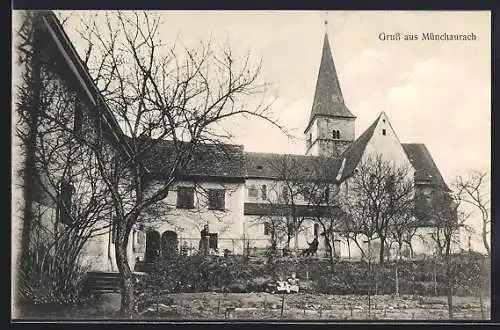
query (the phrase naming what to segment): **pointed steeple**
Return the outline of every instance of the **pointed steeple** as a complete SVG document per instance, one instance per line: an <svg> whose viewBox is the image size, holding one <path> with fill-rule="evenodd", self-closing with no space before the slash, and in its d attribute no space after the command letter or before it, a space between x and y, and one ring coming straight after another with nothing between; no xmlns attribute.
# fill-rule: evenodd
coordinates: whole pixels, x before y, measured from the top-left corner
<svg viewBox="0 0 500 330"><path fill-rule="evenodd" d="M308 125L309 127L315 116L319 115L333 117L356 118L348 109L344 103L344 101L331 51L327 33L325 31L322 55L317 82L311 113Z"/></svg>

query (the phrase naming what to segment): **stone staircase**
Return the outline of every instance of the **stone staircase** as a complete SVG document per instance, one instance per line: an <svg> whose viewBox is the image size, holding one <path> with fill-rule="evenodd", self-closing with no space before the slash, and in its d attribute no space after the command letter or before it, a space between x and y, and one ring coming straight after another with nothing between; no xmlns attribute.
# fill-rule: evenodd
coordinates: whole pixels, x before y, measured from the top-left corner
<svg viewBox="0 0 500 330"><path fill-rule="evenodd" d="M83 288L84 292L89 293L101 293L120 292L120 280L119 273L111 272L96 272L92 271L87 273L87 276L83 284Z"/></svg>

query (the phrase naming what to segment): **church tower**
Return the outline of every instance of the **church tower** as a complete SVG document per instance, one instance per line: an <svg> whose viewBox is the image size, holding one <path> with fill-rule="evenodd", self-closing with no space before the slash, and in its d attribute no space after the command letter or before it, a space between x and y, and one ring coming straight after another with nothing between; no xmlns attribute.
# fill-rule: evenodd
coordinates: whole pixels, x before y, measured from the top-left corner
<svg viewBox="0 0 500 330"><path fill-rule="evenodd" d="M306 141L306 155L310 155L332 157L336 157L342 153L355 139L355 117L348 109L345 105L333 59L327 33L325 32L322 55L313 103L308 124L304 132Z"/></svg>

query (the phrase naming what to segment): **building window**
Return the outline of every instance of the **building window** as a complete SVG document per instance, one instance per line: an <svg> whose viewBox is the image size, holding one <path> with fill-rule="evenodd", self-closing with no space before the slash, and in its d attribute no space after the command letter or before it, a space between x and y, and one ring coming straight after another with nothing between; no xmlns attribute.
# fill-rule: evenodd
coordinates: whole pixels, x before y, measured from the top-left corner
<svg viewBox="0 0 500 330"><path fill-rule="evenodd" d="M386 129L382 129L382 133L385 137L386 133Z"/></svg>
<svg viewBox="0 0 500 330"><path fill-rule="evenodd" d="M60 188L58 204L59 218L60 222L70 225L72 222L71 216L72 200L72 196L74 192L74 188L72 184L67 181L61 181Z"/></svg>
<svg viewBox="0 0 500 330"><path fill-rule="evenodd" d="M319 234L319 225L320 224L316 223L314 225L314 235L316 238Z"/></svg>
<svg viewBox="0 0 500 330"><path fill-rule="evenodd" d="M208 191L209 209L214 210L225 210L225 190L223 189L209 189Z"/></svg>
<svg viewBox="0 0 500 330"><path fill-rule="evenodd" d="M192 187L177 187L177 208L181 208L186 209L194 208L194 188Z"/></svg>
<svg viewBox="0 0 500 330"><path fill-rule="evenodd" d="M330 193L330 189L328 185L325 189L324 194L324 198L325 202L328 202L329 201Z"/></svg>
<svg viewBox="0 0 500 330"><path fill-rule="evenodd" d="M267 187L266 185L262 185L261 187L261 191L262 199L265 200L267 199Z"/></svg>
<svg viewBox="0 0 500 330"><path fill-rule="evenodd" d="M333 130L332 135L333 133L333 139L339 139L340 137L340 131L338 130Z"/></svg>
<svg viewBox="0 0 500 330"><path fill-rule="evenodd" d="M258 196L258 191L256 187L254 186L249 186L248 189L248 197L255 198L259 197Z"/></svg>
<svg viewBox="0 0 500 330"><path fill-rule="evenodd" d="M137 241L137 235L136 230L132 230L132 248L133 252L137 252L137 244L136 239Z"/></svg>
<svg viewBox="0 0 500 330"><path fill-rule="evenodd" d="M269 234L270 236L271 230L271 226L269 222L265 222L264 225L264 235L268 236Z"/></svg>

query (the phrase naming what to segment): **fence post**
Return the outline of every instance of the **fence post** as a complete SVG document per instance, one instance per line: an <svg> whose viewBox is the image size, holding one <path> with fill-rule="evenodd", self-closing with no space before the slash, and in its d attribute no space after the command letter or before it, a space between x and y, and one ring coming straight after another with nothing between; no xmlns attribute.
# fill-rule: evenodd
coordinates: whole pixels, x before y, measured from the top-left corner
<svg viewBox="0 0 500 330"><path fill-rule="evenodd" d="M434 286L434 290L435 296L438 296L437 283L437 271L436 262L437 262L435 258L434 263L434 275L433 273L434 277L433 275Z"/></svg>
<svg viewBox="0 0 500 330"><path fill-rule="evenodd" d="M396 264L395 274L396 290L396 295L399 296L399 284L398 269L398 265Z"/></svg>
<svg viewBox="0 0 500 330"><path fill-rule="evenodd" d="M284 303L285 298L285 294L283 292L282 297L281 312L281 317L283 317Z"/></svg>

